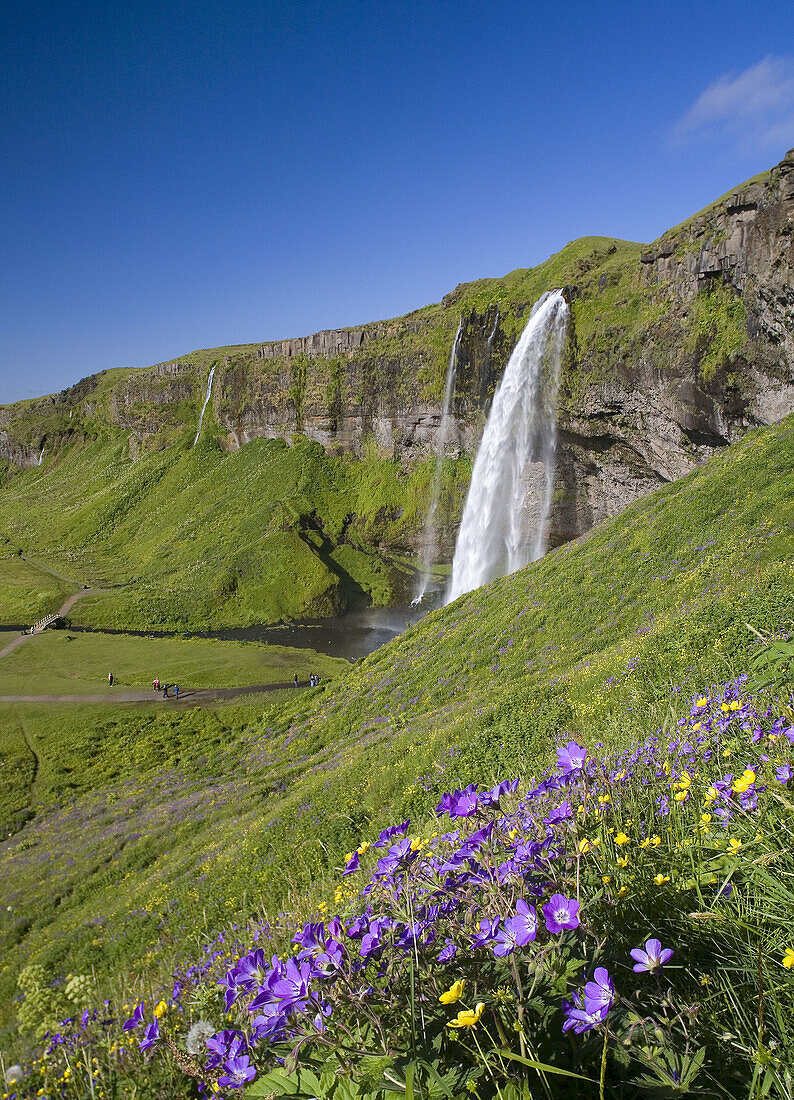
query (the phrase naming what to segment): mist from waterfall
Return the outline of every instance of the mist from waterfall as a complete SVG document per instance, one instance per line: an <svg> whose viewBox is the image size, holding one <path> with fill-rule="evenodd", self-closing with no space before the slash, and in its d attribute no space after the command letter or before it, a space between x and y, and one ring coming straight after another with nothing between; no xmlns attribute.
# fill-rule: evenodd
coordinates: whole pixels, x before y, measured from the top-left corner
<svg viewBox="0 0 794 1100"><path fill-rule="evenodd" d="M542 556L546 548L546 534L553 490L557 400L562 354L569 311L561 290L545 293L535 305L510 359L494 398L475 462L455 550L447 602L500 576L507 575Z"/></svg>
<svg viewBox="0 0 794 1100"><path fill-rule="evenodd" d="M200 435L204 414L211 397L213 381L215 370L215 365L213 365L209 374L205 398L201 411L196 434L193 445L194 447L198 441Z"/></svg>
<svg viewBox="0 0 794 1100"><path fill-rule="evenodd" d="M461 318L452 347L447 368L441 419L435 445L435 466L429 506L423 530L420 557L420 572L418 593L412 602L415 606L422 601L429 585L431 569L437 555L437 540L436 517L440 496L442 470L449 427L451 405L454 392L457 369L457 357L463 325Z"/></svg>

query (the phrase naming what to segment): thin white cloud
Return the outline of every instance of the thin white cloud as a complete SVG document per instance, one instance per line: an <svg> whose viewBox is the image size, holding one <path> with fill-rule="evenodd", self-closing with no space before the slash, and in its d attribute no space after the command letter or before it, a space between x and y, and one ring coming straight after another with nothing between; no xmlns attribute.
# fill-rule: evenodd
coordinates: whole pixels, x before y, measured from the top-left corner
<svg viewBox="0 0 794 1100"><path fill-rule="evenodd" d="M706 88L675 125L671 137L674 145L705 141L735 147L742 151L784 149L794 146L794 58L770 56L741 72L724 74Z"/></svg>

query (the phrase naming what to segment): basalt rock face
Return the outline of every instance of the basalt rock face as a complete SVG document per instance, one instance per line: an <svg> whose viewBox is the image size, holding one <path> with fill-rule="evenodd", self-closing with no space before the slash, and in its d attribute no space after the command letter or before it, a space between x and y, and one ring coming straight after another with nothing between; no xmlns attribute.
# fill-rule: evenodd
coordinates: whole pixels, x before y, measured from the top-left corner
<svg viewBox="0 0 794 1100"><path fill-rule="evenodd" d="M458 287L439 302L401 318L288 340L202 352L150 368L125 372L110 386L89 378L57 396L0 410L0 457L17 466L35 465L41 451L79 432L89 436L108 425L127 434L131 457L155 447L192 445L211 367L215 367L213 391L203 427L225 450L235 450L257 437L286 438L302 432L330 451L361 457L374 452L408 467L434 456L441 422L445 372L457 330L456 378L445 453L453 457L476 452L492 395L534 301L544 291L564 284L570 319L558 421L556 490L550 529L552 545L574 538L664 482L677 478L754 426L775 422L794 408L794 150L775 169L741 187L647 247L598 237L572 243L541 267ZM438 517L440 544L451 551L459 515L442 507Z"/></svg>

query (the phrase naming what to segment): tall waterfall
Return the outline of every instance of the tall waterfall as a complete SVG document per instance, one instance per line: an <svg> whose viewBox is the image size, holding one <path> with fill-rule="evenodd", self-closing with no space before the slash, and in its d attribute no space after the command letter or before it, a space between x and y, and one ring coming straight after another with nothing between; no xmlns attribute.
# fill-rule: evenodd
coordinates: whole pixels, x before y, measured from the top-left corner
<svg viewBox="0 0 794 1100"><path fill-rule="evenodd" d="M553 487L557 396L562 353L569 310L560 289L544 294L534 306L528 322L512 354L495 395L475 463L457 541L448 601L543 556Z"/></svg>
<svg viewBox="0 0 794 1100"><path fill-rule="evenodd" d="M42 464L45 451L45 448L42 448L38 458L37 466L41 466Z"/></svg>
<svg viewBox="0 0 794 1100"><path fill-rule="evenodd" d="M442 415L436 440L435 450L436 454L430 501L423 531L420 558L420 577L418 593L412 602L415 605L420 604L426 593L430 578L430 571L437 553L437 535L435 519L440 497L441 478L450 419L451 402L454 391L457 367L457 357L463 325L461 318L453 343L447 367Z"/></svg>
<svg viewBox="0 0 794 1100"><path fill-rule="evenodd" d="M215 371L215 365L213 365L209 374L205 398L202 408L198 424L198 426L193 446L195 446L198 441L200 434L205 411L211 397L213 380Z"/></svg>

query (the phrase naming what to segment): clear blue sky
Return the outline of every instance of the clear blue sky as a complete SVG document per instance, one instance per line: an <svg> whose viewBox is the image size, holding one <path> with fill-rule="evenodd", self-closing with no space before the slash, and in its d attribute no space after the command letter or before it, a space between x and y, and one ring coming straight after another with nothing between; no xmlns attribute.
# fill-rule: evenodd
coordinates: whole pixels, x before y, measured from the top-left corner
<svg viewBox="0 0 794 1100"><path fill-rule="evenodd" d="M671 0L663 4L462 0L312 2L127 0L8 0L0 15L0 402L54 391L107 366L151 364L200 347L274 339L392 316L438 299L459 282L536 264L577 236L602 233L646 242L737 183L777 162L794 143L794 6L791 1Z"/></svg>

